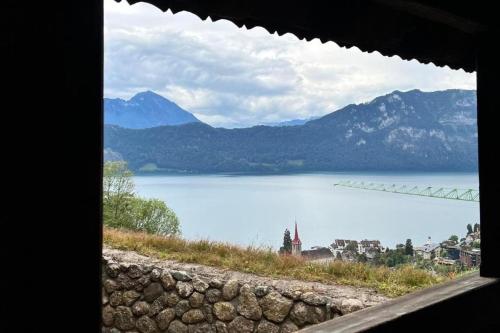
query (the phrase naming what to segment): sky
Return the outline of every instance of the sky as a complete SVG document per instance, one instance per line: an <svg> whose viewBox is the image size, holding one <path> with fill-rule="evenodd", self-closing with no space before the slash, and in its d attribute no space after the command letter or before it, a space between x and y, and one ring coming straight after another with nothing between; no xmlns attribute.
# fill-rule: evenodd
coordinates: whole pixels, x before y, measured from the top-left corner
<svg viewBox="0 0 500 333"><path fill-rule="evenodd" d="M363 103L396 90L405 91L415 89L430 91L449 89L476 89L475 73L421 64L415 60L407 61L397 57L385 57L377 52L365 53L354 47L349 49L343 48L332 42L322 43L317 39L310 41L301 40L289 33L279 36L259 27L251 29L239 28L230 21L224 20L213 22L209 18L205 21L188 12L181 12L174 15L171 11L164 12L149 4L140 3L130 6L125 0L118 4L113 0L104 0L104 96L110 98L122 98L127 100L140 91L151 90L167 98L193 114L202 121L216 127L244 127L289 120L323 116L352 103Z"/></svg>

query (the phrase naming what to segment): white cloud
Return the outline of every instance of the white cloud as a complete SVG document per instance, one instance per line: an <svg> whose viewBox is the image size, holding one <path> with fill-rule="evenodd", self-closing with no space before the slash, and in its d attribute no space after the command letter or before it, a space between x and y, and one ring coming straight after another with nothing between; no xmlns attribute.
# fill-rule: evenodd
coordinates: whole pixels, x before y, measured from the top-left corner
<svg viewBox="0 0 500 333"><path fill-rule="evenodd" d="M237 28L233 23L225 20L214 22L201 20L195 15L185 12L174 15L170 12L162 12L152 5L140 3L130 6L124 1L117 3L113 0L105 0L105 97L129 98L136 93L149 89L161 94L183 107L211 125L233 127L249 126L266 122L323 115L349 104L370 101L375 97L396 90L420 89L426 91L454 88L475 89L475 75L411 61L404 61L397 57L385 57L376 52L370 54L361 52L358 48L344 49L332 42L323 44L317 39L308 42L299 40L291 34L280 35L268 33L265 29L257 27L250 30Z"/></svg>

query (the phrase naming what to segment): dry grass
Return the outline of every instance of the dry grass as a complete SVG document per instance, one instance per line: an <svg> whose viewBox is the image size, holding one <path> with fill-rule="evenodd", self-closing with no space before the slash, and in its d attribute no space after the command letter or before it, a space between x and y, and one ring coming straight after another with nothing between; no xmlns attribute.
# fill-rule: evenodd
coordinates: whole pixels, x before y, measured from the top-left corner
<svg viewBox="0 0 500 333"><path fill-rule="evenodd" d="M386 267L377 267L366 264L337 261L327 264L311 263L296 257L279 255L270 249L250 247L245 248L229 244L205 240L193 241L188 241L178 237L164 237L144 233L120 230L104 227L104 243L113 248L124 250L132 250L141 254L163 259L169 259L189 263L195 263L276 278L291 278L306 281L313 281L325 283L334 283L373 288L390 297L399 296L443 281L448 278L432 276L429 272L409 266L405 266L394 269Z"/></svg>

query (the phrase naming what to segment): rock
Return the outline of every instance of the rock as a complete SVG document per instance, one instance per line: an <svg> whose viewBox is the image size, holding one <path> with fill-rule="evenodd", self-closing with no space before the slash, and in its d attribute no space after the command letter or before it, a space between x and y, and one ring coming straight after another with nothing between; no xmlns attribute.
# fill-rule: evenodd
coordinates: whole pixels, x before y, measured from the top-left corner
<svg viewBox="0 0 500 333"><path fill-rule="evenodd" d="M189 302L192 308L198 308L203 304L204 296L205 298L204 294L197 292L195 290L189 298Z"/></svg>
<svg viewBox="0 0 500 333"><path fill-rule="evenodd" d="M103 287L102 294L101 293L102 297L102 305L106 305L109 301L109 299L105 290L104 289Z"/></svg>
<svg viewBox="0 0 500 333"><path fill-rule="evenodd" d="M143 267L142 265L142 270L144 274L149 274L152 270L154 267L150 265L144 265Z"/></svg>
<svg viewBox="0 0 500 333"><path fill-rule="evenodd" d="M139 299L141 295L137 292L134 290L130 290L132 291L127 291L123 293L122 297L123 301L123 304L127 306L131 306L135 301Z"/></svg>
<svg viewBox="0 0 500 333"><path fill-rule="evenodd" d="M254 322L241 316L238 316L227 325L228 331L230 333L252 333L254 329Z"/></svg>
<svg viewBox="0 0 500 333"><path fill-rule="evenodd" d="M191 277L187 272L183 271L179 271L175 270L176 271L171 271L171 275L178 281L182 281L184 282L191 281L192 278Z"/></svg>
<svg viewBox="0 0 500 333"><path fill-rule="evenodd" d="M212 289L208 289L205 294L206 296L207 301L211 303L215 303L219 301L221 299L221 295L222 295L221 291L217 289L211 288Z"/></svg>
<svg viewBox="0 0 500 333"><path fill-rule="evenodd" d="M166 272L163 272L160 278L160 280L165 290L171 290L175 289L177 281L176 281L170 273L165 271Z"/></svg>
<svg viewBox="0 0 500 333"><path fill-rule="evenodd" d="M174 291L166 293L165 297L166 303L169 306L174 307L180 300L180 298L178 294Z"/></svg>
<svg viewBox="0 0 500 333"><path fill-rule="evenodd" d="M207 282L203 281L200 277L196 276L192 279L193 286L195 290L201 293L203 293L208 289L209 285Z"/></svg>
<svg viewBox="0 0 500 333"><path fill-rule="evenodd" d="M120 272L120 268L118 264L112 263L114 264L107 265L105 270L108 276L113 277L111 278L116 278Z"/></svg>
<svg viewBox="0 0 500 333"><path fill-rule="evenodd" d="M164 330L168 328L169 324L175 319L175 310L172 308L167 308L159 313L156 317L156 319L158 326L160 330Z"/></svg>
<svg viewBox="0 0 500 333"><path fill-rule="evenodd" d="M293 322L299 326L302 326L306 324L316 324L322 322L326 320L326 313L325 309L314 306L308 305L302 302L296 302L290 312L290 318Z"/></svg>
<svg viewBox="0 0 500 333"><path fill-rule="evenodd" d="M359 310L363 308L363 304L360 300L356 299L345 299L341 301L340 309L343 315L344 314L345 314L353 312Z"/></svg>
<svg viewBox="0 0 500 333"><path fill-rule="evenodd" d="M137 286L146 287L151 283L151 277L150 279L149 275L144 275L137 279L137 283L136 287L137 289Z"/></svg>
<svg viewBox="0 0 500 333"><path fill-rule="evenodd" d="M129 330L134 328L135 326L135 320L131 310L129 307L122 306L118 306L115 311L114 316L114 326L117 328L121 330Z"/></svg>
<svg viewBox="0 0 500 333"><path fill-rule="evenodd" d="M236 279L232 279L228 281L227 281L225 285L223 286L222 291L222 295L223 299L228 301L231 300L237 296L239 291L239 283Z"/></svg>
<svg viewBox="0 0 500 333"><path fill-rule="evenodd" d="M258 324L256 333L279 333L280 327L277 325L265 320L263 320Z"/></svg>
<svg viewBox="0 0 500 333"><path fill-rule="evenodd" d="M255 291L256 296L261 297L262 297L268 294L271 290L272 289L268 286L262 285L256 287L254 293Z"/></svg>
<svg viewBox="0 0 500 333"><path fill-rule="evenodd" d="M132 307L132 311L134 315L139 316L145 315L149 313L150 309L150 305L146 302L142 301L137 301L139 302L134 303Z"/></svg>
<svg viewBox="0 0 500 333"><path fill-rule="evenodd" d="M162 274L162 270L158 268L153 268L151 271L150 275L150 279L153 281L159 281L160 278Z"/></svg>
<svg viewBox="0 0 500 333"><path fill-rule="evenodd" d="M137 282L124 273L119 273L119 274L116 280L121 288L127 290L134 289L135 286Z"/></svg>
<svg viewBox="0 0 500 333"><path fill-rule="evenodd" d="M152 317L156 315L164 309L165 307L164 303L162 302L161 295L160 297L153 301L153 302L150 307L150 310L148 314L149 317Z"/></svg>
<svg viewBox="0 0 500 333"><path fill-rule="evenodd" d="M191 309L183 314L182 317L182 322L189 324L193 324L202 322L205 318L204 313L199 309Z"/></svg>
<svg viewBox="0 0 500 333"><path fill-rule="evenodd" d="M307 322L308 310L307 305L302 302L298 302L293 305L293 307L290 312L290 319L296 324L301 326L305 324Z"/></svg>
<svg viewBox="0 0 500 333"><path fill-rule="evenodd" d="M111 306L115 307L122 304L122 292L120 291L114 291L109 297L109 302Z"/></svg>
<svg viewBox="0 0 500 333"><path fill-rule="evenodd" d="M133 264L129 266L127 272L128 276L134 279L136 279L142 276L143 274L142 270L141 269L138 265Z"/></svg>
<svg viewBox="0 0 500 333"><path fill-rule="evenodd" d="M110 279L107 279L104 283L104 287L105 291L109 294L113 293L115 291L119 290L120 288L119 284L115 281Z"/></svg>
<svg viewBox="0 0 500 333"><path fill-rule="evenodd" d="M206 320L209 324L214 323L213 306L210 304L205 303L202 307L202 311L204 312Z"/></svg>
<svg viewBox="0 0 500 333"><path fill-rule="evenodd" d="M188 325L188 332L191 333L215 333L217 332L215 326L207 323L202 323L204 324L200 324Z"/></svg>
<svg viewBox="0 0 500 333"><path fill-rule="evenodd" d="M136 328L142 333L155 333L159 332L158 328L155 321L149 317L147 316L141 316L136 322Z"/></svg>
<svg viewBox="0 0 500 333"><path fill-rule="evenodd" d="M121 262L123 263L119 263L119 265L120 271L125 273L125 271L126 273L130 265L130 263Z"/></svg>
<svg viewBox="0 0 500 333"><path fill-rule="evenodd" d="M327 298L324 296L322 296L312 292L307 292L303 294L302 293L301 300L308 304L317 306L320 305L325 305L327 302Z"/></svg>
<svg viewBox="0 0 500 333"><path fill-rule="evenodd" d="M221 321L216 321L215 325L217 333L228 333L227 327L225 323Z"/></svg>
<svg viewBox="0 0 500 333"><path fill-rule="evenodd" d="M209 281L209 286L213 288L220 289L223 287L223 282L220 280L216 278L213 279Z"/></svg>
<svg viewBox="0 0 500 333"><path fill-rule="evenodd" d="M188 282L179 281L178 283L177 281L176 288L178 293L181 297L185 298L189 297L192 293L194 289L192 284Z"/></svg>
<svg viewBox="0 0 500 333"><path fill-rule="evenodd" d="M182 317L183 314L190 309L189 301L187 300L182 300L178 302L174 309L175 309L175 312L178 317Z"/></svg>
<svg viewBox="0 0 500 333"><path fill-rule="evenodd" d="M156 282L149 284L143 291L144 299L145 301L150 302L154 301L157 298L163 293L163 289L160 283Z"/></svg>
<svg viewBox="0 0 500 333"><path fill-rule="evenodd" d="M115 311L114 308L108 305L109 306L105 306L102 311L102 320L104 325L107 326L113 326L114 316Z"/></svg>
<svg viewBox="0 0 500 333"><path fill-rule="evenodd" d="M282 292L283 296L290 298L294 300L298 300L301 298L302 294L302 292L298 290L286 290Z"/></svg>
<svg viewBox="0 0 500 333"><path fill-rule="evenodd" d="M165 271L161 274L160 279L161 283L165 289L166 290L170 290L175 289L175 284L177 283L171 273Z"/></svg>
<svg viewBox="0 0 500 333"><path fill-rule="evenodd" d="M185 324L178 320L175 320L170 323L170 324L167 331L169 333L188 333L188 328Z"/></svg>
<svg viewBox="0 0 500 333"><path fill-rule="evenodd" d="M250 286L247 283L240 288L240 295L238 298L239 302L237 308L238 313L245 317L249 319L256 320L260 320L262 316L262 311L260 307L256 296L251 290Z"/></svg>
<svg viewBox="0 0 500 333"><path fill-rule="evenodd" d="M236 310L232 303L226 302L218 302L216 303L215 303L213 308L213 312L218 319L224 321L229 321L233 320L236 316Z"/></svg>
<svg viewBox="0 0 500 333"><path fill-rule="evenodd" d="M260 305L262 309L264 315L267 319L277 323L281 322L285 319L289 312L293 304L293 301L283 296L279 293L274 290L260 300Z"/></svg>
<svg viewBox="0 0 500 333"><path fill-rule="evenodd" d="M281 332L279 333L290 333L295 332L299 330L298 326L296 325L292 322L288 320L281 325Z"/></svg>

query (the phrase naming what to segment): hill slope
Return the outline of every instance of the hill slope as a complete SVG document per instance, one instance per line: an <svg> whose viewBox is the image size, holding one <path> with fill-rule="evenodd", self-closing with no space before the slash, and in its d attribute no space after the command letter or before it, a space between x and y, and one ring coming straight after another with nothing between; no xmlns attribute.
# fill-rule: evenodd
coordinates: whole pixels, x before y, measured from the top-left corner
<svg viewBox="0 0 500 333"><path fill-rule="evenodd" d="M279 172L361 170L407 170L420 171L429 170L456 171L477 170L476 94L473 90L450 90L434 92L424 92L413 90L406 92L397 91L362 104L348 106L300 126L286 126L280 127L258 126L240 129L215 128L202 123L194 123L177 126L164 126L141 130L126 129L115 126L105 126L105 146L122 155L134 170L153 162L159 169L194 172Z"/></svg>

